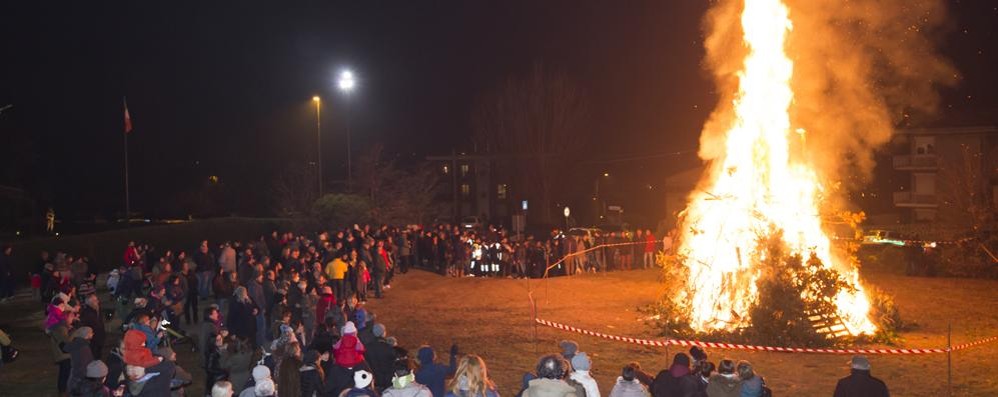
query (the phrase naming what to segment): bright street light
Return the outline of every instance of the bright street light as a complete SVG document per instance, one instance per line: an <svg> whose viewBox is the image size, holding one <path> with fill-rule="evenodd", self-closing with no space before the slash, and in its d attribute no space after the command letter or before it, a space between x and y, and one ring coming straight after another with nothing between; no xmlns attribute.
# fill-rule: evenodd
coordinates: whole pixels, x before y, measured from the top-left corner
<svg viewBox="0 0 998 397"><path fill-rule="evenodd" d="M313 96L312 100L315 102L320 102L321 100L322 99L318 96Z"/></svg>
<svg viewBox="0 0 998 397"><path fill-rule="evenodd" d="M338 86L341 91L348 92L352 91L356 84L353 74L350 70L345 70L340 73L338 80Z"/></svg>

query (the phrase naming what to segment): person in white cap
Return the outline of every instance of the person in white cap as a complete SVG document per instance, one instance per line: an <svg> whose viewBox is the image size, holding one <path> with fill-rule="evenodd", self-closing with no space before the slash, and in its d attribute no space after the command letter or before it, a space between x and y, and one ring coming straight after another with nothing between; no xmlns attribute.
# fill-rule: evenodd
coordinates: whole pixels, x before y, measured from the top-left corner
<svg viewBox="0 0 998 397"><path fill-rule="evenodd" d="M262 365L256 365L252 371L252 377L254 381L254 387L248 387L242 390L238 397L253 397L257 396L255 388L263 383L270 382L272 389L273 383L269 367Z"/></svg>
<svg viewBox="0 0 998 397"><path fill-rule="evenodd" d="M889 393L886 384L878 378L873 377L870 373L871 366L869 361L864 355L857 355L852 357L849 363L852 373L848 376L839 380L836 386L833 397L888 397Z"/></svg>

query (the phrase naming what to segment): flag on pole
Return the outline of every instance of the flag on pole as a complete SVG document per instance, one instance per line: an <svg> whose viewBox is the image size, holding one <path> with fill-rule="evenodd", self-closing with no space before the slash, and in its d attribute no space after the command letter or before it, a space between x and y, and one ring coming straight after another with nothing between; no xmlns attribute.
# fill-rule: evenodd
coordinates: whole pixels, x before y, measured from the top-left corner
<svg viewBox="0 0 998 397"><path fill-rule="evenodd" d="M126 134L132 131L132 124L129 112L127 106L127 102L123 97L124 109L124 131Z"/></svg>

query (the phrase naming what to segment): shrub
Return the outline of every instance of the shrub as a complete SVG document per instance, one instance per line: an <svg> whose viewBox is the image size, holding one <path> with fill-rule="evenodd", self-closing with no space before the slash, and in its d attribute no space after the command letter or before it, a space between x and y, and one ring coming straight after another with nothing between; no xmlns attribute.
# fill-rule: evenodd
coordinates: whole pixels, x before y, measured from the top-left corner
<svg viewBox="0 0 998 397"><path fill-rule="evenodd" d="M320 223L324 227L341 227L356 223L368 223L371 217L371 207L367 199L362 196L351 194L327 194L318 199L313 205L312 210L312 214Z"/></svg>

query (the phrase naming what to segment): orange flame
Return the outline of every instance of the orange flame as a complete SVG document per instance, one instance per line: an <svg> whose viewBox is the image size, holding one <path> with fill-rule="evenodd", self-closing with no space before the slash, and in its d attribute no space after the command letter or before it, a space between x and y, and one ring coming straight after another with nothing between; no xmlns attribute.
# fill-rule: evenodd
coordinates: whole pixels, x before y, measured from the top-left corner
<svg viewBox="0 0 998 397"><path fill-rule="evenodd" d="M698 190L692 194L683 219L679 251L689 271L688 288L676 298L691 305L691 326L698 331L731 330L750 325L748 311L758 298L756 283L760 275L753 262L762 253L756 252L758 236L770 233L772 224L781 229L784 242L791 251L806 258L813 252L827 266L839 271L855 291L842 291L835 299L839 315L852 334L870 334L877 330L868 317L870 304L859 281L858 271L847 263L832 257L830 240L822 228L818 205L823 189L815 171L804 156L791 153L791 137L800 134L795 145L803 145L804 130L792 128L789 115L794 96L790 83L794 65L785 52L785 40L792 28L788 8L779 0L744 0L741 22L747 52L738 76L738 92L733 102L734 116L724 137L724 153L713 162Z"/></svg>

